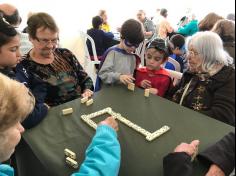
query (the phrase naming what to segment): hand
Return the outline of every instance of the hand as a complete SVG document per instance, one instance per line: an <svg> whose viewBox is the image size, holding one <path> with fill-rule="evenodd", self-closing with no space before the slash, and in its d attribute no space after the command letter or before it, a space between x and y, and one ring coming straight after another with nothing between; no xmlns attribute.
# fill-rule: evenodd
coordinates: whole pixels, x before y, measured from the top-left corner
<svg viewBox="0 0 236 176"><path fill-rule="evenodd" d="M87 98L92 97L93 93L94 92L89 89L86 89L82 95L83 99L85 97L89 97Z"/></svg>
<svg viewBox="0 0 236 176"><path fill-rule="evenodd" d="M141 81L141 82L140 86L145 89L150 89L151 87L151 82L148 80L145 80Z"/></svg>
<svg viewBox="0 0 236 176"><path fill-rule="evenodd" d="M116 131L118 131L118 124L115 119L111 116L107 118L103 121L98 124L101 125L107 125L111 127Z"/></svg>
<svg viewBox="0 0 236 176"><path fill-rule="evenodd" d="M188 155L192 157L193 156L197 153L199 144L200 144L200 141L199 140L195 140L193 141L189 144L185 143L181 143L180 145L175 148L174 152L184 152L188 154Z"/></svg>
<svg viewBox="0 0 236 176"><path fill-rule="evenodd" d="M158 89L152 88L149 89L150 93L151 93L155 95L159 94L158 93Z"/></svg>
<svg viewBox="0 0 236 176"><path fill-rule="evenodd" d="M207 174L205 175L208 176L225 176L225 174L217 165L213 164L213 166L212 164Z"/></svg>
<svg viewBox="0 0 236 176"><path fill-rule="evenodd" d="M134 80L135 82L135 77L134 79L132 75L120 75L119 79L121 80L119 81L126 85L130 84L128 83L133 83Z"/></svg>

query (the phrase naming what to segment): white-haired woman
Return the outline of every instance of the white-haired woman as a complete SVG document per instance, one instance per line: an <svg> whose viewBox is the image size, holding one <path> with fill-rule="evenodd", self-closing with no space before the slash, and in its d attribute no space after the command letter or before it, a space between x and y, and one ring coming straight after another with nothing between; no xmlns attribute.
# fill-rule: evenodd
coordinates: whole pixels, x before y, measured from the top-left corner
<svg viewBox="0 0 236 176"><path fill-rule="evenodd" d="M173 89L169 93L169 95L173 101L179 104L197 111L231 125L235 125L235 70L229 65L234 61L224 50L222 41L219 36L215 33L207 31L208 32L199 32L194 35L187 40L187 50L189 67L189 71L185 72L179 84Z"/></svg>

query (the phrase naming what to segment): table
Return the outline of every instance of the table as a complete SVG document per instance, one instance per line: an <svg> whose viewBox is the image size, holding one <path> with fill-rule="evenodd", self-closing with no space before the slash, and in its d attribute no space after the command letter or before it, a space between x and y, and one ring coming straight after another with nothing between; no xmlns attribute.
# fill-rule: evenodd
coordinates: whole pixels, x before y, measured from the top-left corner
<svg viewBox="0 0 236 176"><path fill-rule="evenodd" d="M23 136L23 140L16 150L16 158L18 165L18 171L20 176L65 176L69 175L75 171L74 169L69 167L65 162L64 149L69 148L77 154L79 163L84 160L84 153L92 138L95 133L93 129L83 122L79 117L83 114L89 114L108 107L112 107L113 111L121 113L125 117L149 131L154 131L165 125L171 126L171 130L162 136L152 142L148 142L143 136L119 122L120 129L118 133L122 151L122 158L120 172L119 176L159 176L163 175L162 164L163 157L174 149L174 147L182 142L189 142L195 139L201 140L200 152L204 149L217 141L230 131L234 131L234 128L226 124L186 108L157 96L152 95L148 98L144 97L144 90L136 88L134 92L130 91L124 86L110 86L104 88L99 92L94 95L94 104L88 107L80 103L80 99L75 100L53 108L49 112L48 116L36 127L25 132ZM194 163L194 176L200 176L207 171L199 162ZM62 109L72 107L74 111L72 115L62 116ZM102 117L95 120L98 122L106 117Z"/></svg>

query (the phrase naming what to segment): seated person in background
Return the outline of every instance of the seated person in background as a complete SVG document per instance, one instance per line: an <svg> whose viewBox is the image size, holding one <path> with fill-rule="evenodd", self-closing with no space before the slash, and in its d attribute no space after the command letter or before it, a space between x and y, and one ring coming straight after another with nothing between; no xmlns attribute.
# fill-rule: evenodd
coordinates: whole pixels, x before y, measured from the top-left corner
<svg viewBox="0 0 236 176"><path fill-rule="evenodd" d="M172 53L169 57L170 57L178 62L180 67L180 72L182 73L186 71L187 69L186 51L185 46L185 39L182 35L178 34L174 34L170 39L168 43L169 45L169 49L170 49ZM166 62L164 68L172 70L177 71L174 65L170 62Z"/></svg>
<svg viewBox="0 0 236 176"><path fill-rule="evenodd" d="M50 106L54 106L70 101L79 97L88 97L92 96L93 84L92 79L88 75L83 69L79 63L76 57L67 49L57 48L59 38L58 28L53 18L49 15L45 13L36 13L29 18L27 23L30 40L33 44L33 48L28 54L24 56L23 60L17 66L17 75L21 82L27 82L30 89L34 89L36 87L40 85L44 85L46 93L46 95L44 98L45 103ZM27 77L21 70L22 66L28 72ZM41 92L37 92L37 97L42 98Z"/></svg>
<svg viewBox="0 0 236 176"><path fill-rule="evenodd" d="M197 33L199 29L198 26L198 20L196 20L196 18L195 14L193 14L188 18L189 20L190 21L186 24L178 28L177 34L178 33L185 36L190 36L196 33L196 31Z"/></svg>
<svg viewBox="0 0 236 176"><path fill-rule="evenodd" d="M106 10L100 10L98 16L100 16L102 18L103 22L101 29L105 32L110 32L111 30L110 31L110 26L107 21L108 17L107 16Z"/></svg>
<svg viewBox="0 0 236 176"><path fill-rule="evenodd" d="M27 88L22 84L10 79L4 75L0 74L0 103L0 110L1 108L0 115L0 162L7 161L14 151L15 147L19 142L21 138L21 134L24 132L24 128L22 127L20 123L32 110L34 106L34 99L31 95ZM80 165L80 170L75 172L72 176L93 176L97 175L106 176L117 176L119 171L121 156L121 152L120 145L117 139L117 135L118 125L113 117L109 117L100 123L96 131L96 133L90 145L86 151L85 158L84 162ZM0 164L0 176L14 176L14 169L7 165Z"/></svg>
<svg viewBox="0 0 236 176"><path fill-rule="evenodd" d="M148 39L146 40L150 41L156 37L156 35L155 31L156 31L154 23L151 21L153 20L151 20L146 17L146 13L142 10L139 10L137 14L137 18L143 25L144 29L144 33L145 39Z"/></svg>
<svg viewBox="0 0 236 176"><path fill-rule="evenodd" d="M101 17L99 16L95 16L94 18L93 16L92 22L93 28L89 29L87 32L88 35L94 40L97 54L99 61L101 57L108 48L109 40L112 40L114 36L111 32L103 32L105 31L101 30L101 26L103 22ZM92 47L91 43L88 39L86 42L90 56L93 56Z"/></svg>
<svg viewBox="0 0 236 176"><path fill-rule="evenodd" d="M161 9L160 14L161 15L160 18L159 26L158 31L158 36L163 39L165 39L169 36L171 36L174 32L174 30L170 23L167 19L168 13L167 14L167 9Z"/></svg>
<svg viewBox="0 0 236 176"><path fill-rule="evenodd" d="M210 13L203 18L199 23L198 25L199 29L199 31L211 31L213 27L216 23L219 20L224 19L223 17L213 12Z"/></svg>
<svg viewBox="0 0 236 176"><path fill-rule="evenodd" d="M9 25L3 18L0 18L0 73L1 73L13 79L20 81L16 76L15 69L15 67L19 62L21 58L20 49L20 37L19 35L13 26ZM45 94L44 88L40 85L30 90L36 98L36 103L33 111L26 120L22 123L25 128L31 128L38 124L46 115L48 110L48 108L44 103L43 98ZM26 77L27 73L24 68L21 68L22 75L23 73ZM37 92L40 91L42 95L42 98L37 97ZM23 83L28 87L28 83L24 82Z"/></svg>
<svg viewBox="0 0 236 176"><path fill-rule="evenodd" d="M135 78L135 82L136 86L146 89L150 89L150 92L155 95L164 96L166 92L169 88L171 86L171 82L172 82L168 72L160 66L167 61L169 53L168 52L168 47L166 44L165 40L161 39L153 39L155 40L151 41L146 50L145 58L146 60L146 67L138 68L136 74Z"/></svg>
<svg viewBox="0 0 236 176"><path fill-rule="evenodd" d="M231 132L215 144L211 146L202 152L198 156L198 160L203 164L209 168L208 172L207 172L206 176L228 176L232 173L235 166L235 133ZM200 141L195 140L189 144L183 143L176 147L173 153L166 156L163 161L164 171L164 176L178 176L176 175L185 176L192 176L193 168L191 161L191 159L196 152Z"/></svg>
<svg viewBox="0 0 236 176"><path fill-rule="evenodd" d="M108 84L120 83L127 84L132 83L134 80L134 72L138 67L140 63L140 58L137 58L133 53L135 50L144 39L143 27L142 27L141 23L133 19L132 19L125 21L121 28L121 40L119 45L118 43L118 45L108 49L104 55L103 62L102 62L100 67L101 67L98 73L99 78L101 79L103 83Z"/></svg>
<svg viewBox="0 0 236 176"><path fill-rule="evenodd" d="M234 22L230 20L223 19L218 21L217 22L212 29L212 32L214 32L218 34L221 38L223 42L224 49L228 52L231 57L234 58L234 64L235 62L235 24Z"/></svg>
<svg viewBox="0 0 236 176"><path fill-rule="evenodd" d="M17 8L10 4L0 4L0 12L8 23L16 28L18 28L20 25L22 20L17 9ZM23 55L30 51L32 48L33 47L31 41L30 43L28 34L22 33L22 32L18 30L18 32L20 35L20 50L22 55Z"/></svg>
<svg viewBox="0 0 236 176"><path fill-rule="evenodd" d="M179 84L174 87L168 94L171 100L181 105L189 108L231 125L235 126L235 70L229 65L232 64L233 60L224 50L223 46L222 41L219 36L215 33L208 31L203 32L198 32L188 39L187 44L187 57L189 65L189 70L184 73L181 80Z"/></svg>

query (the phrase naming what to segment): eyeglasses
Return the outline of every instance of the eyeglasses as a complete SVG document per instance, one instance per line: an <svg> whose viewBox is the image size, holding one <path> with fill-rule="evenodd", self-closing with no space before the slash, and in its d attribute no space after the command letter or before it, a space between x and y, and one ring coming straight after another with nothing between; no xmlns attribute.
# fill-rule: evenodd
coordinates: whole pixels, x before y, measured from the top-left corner
<svg viewBox="0 0 236 176"><path fill-rule="evenodd" d="M187 56L192 56L193 57L199 55L199 53L191 50L188 50L187 52Z"/></svg>
<svg viewBox="0 0 236 176"><path fill-rule="evenodd" d="M129 47L133 47L138 48L140 44L132 44L126 40L124 40L125 45Z"/></svg>
<svg viewBox="0 0 236 176"><path fill-rule="evenodd" d="M40 44L44 45L48 45L50 43L54 44L52 45L57 45L59 41L59 38L48 40L50 39L43 39L36 37L35 38Z"/></svg>

